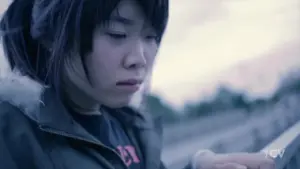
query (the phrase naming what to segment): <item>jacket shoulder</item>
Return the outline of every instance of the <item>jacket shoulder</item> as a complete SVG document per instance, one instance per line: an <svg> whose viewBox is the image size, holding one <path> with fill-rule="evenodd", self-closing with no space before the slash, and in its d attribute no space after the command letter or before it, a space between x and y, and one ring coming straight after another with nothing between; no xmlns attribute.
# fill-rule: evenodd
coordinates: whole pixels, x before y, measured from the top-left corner
<svg viewBox="0 0 300 169"><path fill-rule="evenodd" d="M5 135L5 137L11 135L18 133L25 132L29 129L30 119L26 116L37 111L39 108L41 102L40 100L43 89L42 85L38 83L26 76L22 75L16 71L7 71L5 72L1 72L0 77L0 135Z"/></svg>
<svg viewBox="0 0 300 169"><path fill-rule="evenodd" d="M26 131L27 133L31 127L31 123L29 117L28 119L22 111L22 110L15 106L7 102L1 102L0 105L0 137L5 137L8 139L9 139L17 135L22 133L23 135Z"/></svg>
<svg viewBox="0 0 300 169"><path fill-rule="evenodd" d="M26 116L18 107L13 105L8 102L1 102L0 105L0 148L1 152L0 155L1 167L14 169L21 168L33 168L33 164L34 160L33 160L38 143L36 136L36 131L37 127L35 123L34 123L28 118Z"/></svg>

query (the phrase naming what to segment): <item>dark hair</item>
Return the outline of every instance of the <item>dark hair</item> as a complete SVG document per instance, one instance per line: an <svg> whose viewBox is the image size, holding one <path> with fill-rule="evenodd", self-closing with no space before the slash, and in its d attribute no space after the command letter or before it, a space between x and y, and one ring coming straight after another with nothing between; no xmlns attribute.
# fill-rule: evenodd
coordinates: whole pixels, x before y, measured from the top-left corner
<svg viewBox="0 0 300 169"><path fill-rule="evenodd" d="M14 0L4 14L0 24L0 28L2 32L3 48L8 61L11 68L16 68L22 73L41 83L52 86L56 90L60 90L61 77L64 61L67 57L71 57L70 52L75 49L78 49L78 54L82 57L88 52L92 50L92 38L94 30L97 25L106 23L109 19L112 12L121 0ZM158 44L160 42L167 24L168 16L168 8L169 4L168 0L136 0L144 12L145 15L159 35Z"/></svg>

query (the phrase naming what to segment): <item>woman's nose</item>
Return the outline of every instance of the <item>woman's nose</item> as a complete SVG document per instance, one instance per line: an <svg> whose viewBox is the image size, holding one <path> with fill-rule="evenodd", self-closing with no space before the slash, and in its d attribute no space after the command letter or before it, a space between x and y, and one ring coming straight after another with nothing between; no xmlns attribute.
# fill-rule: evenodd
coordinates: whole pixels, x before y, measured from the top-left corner
<svg viewBox="0 0 300 169"><path fill-rule="evenodd" d="M142 41L137 41L132 47L131 49L125 57L124 62L124 67L128 69L129 69L136 68L134 69L145 67L147 63L145 55L144 45Z"/></svg>

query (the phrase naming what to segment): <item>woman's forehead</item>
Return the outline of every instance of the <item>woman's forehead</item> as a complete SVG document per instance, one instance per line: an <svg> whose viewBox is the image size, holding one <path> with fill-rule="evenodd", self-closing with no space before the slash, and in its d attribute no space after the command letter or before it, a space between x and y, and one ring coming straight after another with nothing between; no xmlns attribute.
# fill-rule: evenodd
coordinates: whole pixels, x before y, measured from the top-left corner
<svg viewBox="0 0 300 169"><path fill-rule="evenodd" d="M137 1L129 0L122 0L118 5L114 11L113 10L112 14L110 18L110 21L114 22L118 22L126 25L130 25L141 22L145 22L145 16L141 8L136 2Z"/></svg>
<svg viewBox="0 0 300 169"><path fill-rule="evenodd" d="M95 25L100 27L105 26L105 27L113 23L114 27L116 22L117 25L125 26L131 29L132 26L127 25L134 25L135 28L140 28L149 30L157 32L161 36L162 36L167 23L168 17L168 0L102 0L104 1L98 0L93 0L89 7L89 8L94 9L87 12L89 17L86 17L86 20L89 20L89 18L94 18L92 21ZM88 8L85 8L85 12L89 10ZM94 25L91 22L90 25ZM94 13L95 10L96 16ZM85 22L85 19L82 20Z"/></svg>

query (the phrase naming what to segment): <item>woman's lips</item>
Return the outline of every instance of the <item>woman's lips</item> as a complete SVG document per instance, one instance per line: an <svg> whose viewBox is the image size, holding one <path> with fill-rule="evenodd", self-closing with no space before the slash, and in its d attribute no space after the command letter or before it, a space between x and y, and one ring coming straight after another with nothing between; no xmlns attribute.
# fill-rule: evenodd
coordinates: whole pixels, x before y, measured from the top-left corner
<svg viewBox="0 0 300 169"><path fill-rule="evenodd" d="M116 84L119 89L126 91L133 92L137 92L135 91L139 90L140 87L142 83L142 80L136 79L128 79L126 80L125 80L117 82L117 84Z"/></svg>

